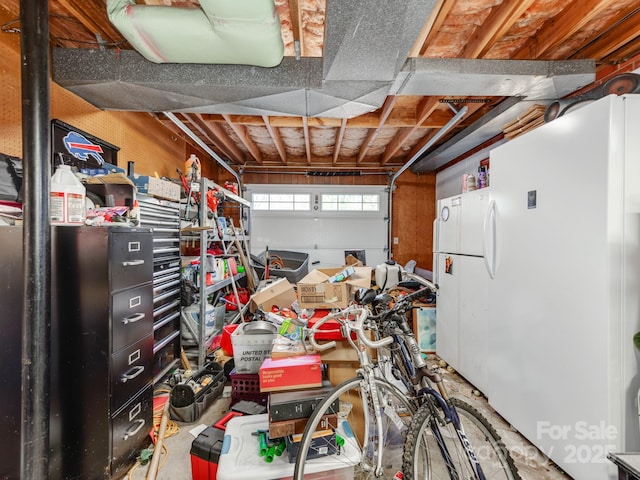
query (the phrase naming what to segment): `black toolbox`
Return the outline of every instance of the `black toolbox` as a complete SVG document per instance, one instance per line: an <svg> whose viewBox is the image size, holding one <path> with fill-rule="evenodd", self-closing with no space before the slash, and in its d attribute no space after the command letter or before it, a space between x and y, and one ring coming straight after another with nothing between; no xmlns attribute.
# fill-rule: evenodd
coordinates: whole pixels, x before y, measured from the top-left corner
<svg viewBox="0 0 640 480"><path fill-rule="evenodd" d="M210 362L200 369L184 382L173 387L170 394L170 406L169 410L171 419L176 421L188 423L195 422L206 408L212 404L222 393L226 379L222 366L216 362Z"/></svg>

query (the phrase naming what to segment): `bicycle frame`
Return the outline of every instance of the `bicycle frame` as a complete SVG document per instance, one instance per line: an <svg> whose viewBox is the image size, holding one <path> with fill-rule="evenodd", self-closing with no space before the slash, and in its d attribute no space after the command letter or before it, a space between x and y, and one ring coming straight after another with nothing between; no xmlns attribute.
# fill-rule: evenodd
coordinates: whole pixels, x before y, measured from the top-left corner
<svg viewBox="0 0 640 480"><path fill-rule="evenodd" d="M439 374L430 372L421 354L419 347L405 315L399 313L392 316L399 332L392 332L390 336L398 346L405 369L409 374L418 403L422 399L429 401L434 417L438 418L434 401L444 414L444 422L452 422L459 440L464 447L470 466L476 473L478 480L485 480L485 476L475 454L474 450L465 433L455 407L448 402L448 396L443 382ZM458 476L446 445L437 423L435 421L431 423L431 430L441 452L451 479L458 480ZM432 387L430 381L436 384L437 390Z"/></svg>
<svg viewBox="0 0 640 480"><path fill-rule="evenodd" d="M476 473L478 480L486 480L485 476L471 444L468 439L461 424L457 411L454 406L445 401L439 393L431 387L423 389L425 394L431 397L430 406L433 416L437 418L436 407L433 402L435 401L444 414L444 422L447 423L451 422L455 429L459 440L464 447L468 460L472 468ZM451 457L437 423L435 421L430 424L432 434L436 440L439 449L445 462L449 475L452 480L460 480L452 462Z"/></svg>
<svg viewBox="0 0 640 480"><path fill-rule="evenodd" d="M362 392L362 402L366 403L368 395L372 401L374 408L375 420L378 431L382 431L382 418L378 393L375 381L376 364L370 360L366 347L376 349L392 343L393 339L389 337L378 340L369 340L364 333L364 321L369 313L363 306L344 310L335 314L331 314L317 322L310 331L309 339L312 345L318 350L324 350L335 346L335 340L321 345L315 343L314 334L323 323L332 318L339 321L343 335L348 341L357 354L360 367L356 370L356 374L361 377L363 383L366 388ZM378 441L376 456L375 476L379 476L383 472L382 460L383 444ZM368 426L369 422L369 409L364 408L363 412L365 419L365 432L362 451L366 452L369 444ZM356 321L349 320L348 316L354 314L358 315ZM356 342L351 337L351 332L356 333Z"/></svg>

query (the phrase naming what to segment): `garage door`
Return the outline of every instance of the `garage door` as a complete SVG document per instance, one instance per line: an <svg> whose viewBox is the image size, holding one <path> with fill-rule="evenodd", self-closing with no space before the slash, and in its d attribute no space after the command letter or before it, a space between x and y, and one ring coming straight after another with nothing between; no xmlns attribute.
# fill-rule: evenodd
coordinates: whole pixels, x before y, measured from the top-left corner
<svg viewBox="0 0 640 480"><path fill-rule="evenodd" d="M387 258L388 195L384 186L325 186L293 185L256 185L247 185L246 199L252 202L250 225L252 254L259 254L267 248L271 250L285 250L309 253L310 268L337 267L344 264L345 251L363 251L366 265L373 266L384 262Z"/></svg>

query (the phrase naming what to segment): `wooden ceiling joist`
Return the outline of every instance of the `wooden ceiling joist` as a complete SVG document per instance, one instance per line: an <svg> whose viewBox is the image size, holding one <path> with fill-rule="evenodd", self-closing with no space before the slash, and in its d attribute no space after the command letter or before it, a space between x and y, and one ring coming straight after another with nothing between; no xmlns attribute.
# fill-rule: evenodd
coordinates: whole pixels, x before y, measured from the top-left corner
<svg viewBox="0 0 640 480"><path fill-rule="evenodd" d="M575 2L571 4L556 17L553 22L547 22L535 36L531 38L518 50L511 57L519 60L529 58L534 51L535 58L546 58L554 46L564 43L569 38L600 13L609 4L610 0L583 0L585 1Z"/></svg>
<svg viewBox="0 0 640 480"><path fill-rule="evenodd" d="M331 164L336 165L339 157L340 151L345 133L347 124L347 120L346 118L342 120L340 127L337 131L335 140L334 145L333 160Z"/></svg>
<svg viewBox="0 0 640 480"><path fill-rule="evenodd" d="M370 129L358 153L356 165L360 165L366 155L367 151L374 141L389 116L390 115L397 100L397 96L388 96L381 108L378 125L374 128Z"/></svg>
<svg viewBox="0 0 640 480"><path fill-rule="evenodd" d="M248 134L247 127L243 125L234 123L229 117L229 115L223 115L223 117L227 123L230 128L231 128L242 143L247 149L250 153L253 158L258 164L262 164L263 160L262 157L262 153L258 147Z"/></svg>
<svg viewBox="0 0 640 480"><path fill-rule="evenodd" d="M304 36L302 26L301 12L299 4L299 0L289 0L289 6L291 18L291 26L292 34L294 42L294 47L297 41L298 51L297 53L301 56L305 56L304 43Z"/></svg>
<svg viewBox="0 0 640 480"><path fill-rule="evenodd" d="M287 158L285 146L281 136L278 130L271 125L270 121L270 117L266 116L262 116L264 124L277 150L281 160L284 165L287 165Z"/></svg>
<svg viewBox="0 0 640 480"><path fill-rule="evenodd" d="M616 23L621 23L615 30L609 30L587 46L586 48L580 50L577 54L580 58L603 58L622 48L627 44L635 40L640 39L640 12L633 16L621 15L622 11L617 17ZM636 51L640 46L636 41Z"/></svg>
<svg viewBox="0 0 640 480"><path fill-rule="evenodd" d="M215 145L220 152L232 162L242 164L243 163L243 154L238 148L228 137L218 125L214 126L207 123L200 114L191 114L183 113L182 115L192 127L194 133L198 133L205 139L205 143Z"/></svg>
<svg viewBox="0 0 640 480"><path fill-rule="evenodd" d="M535 0L505 0L498 6L493 8L492 12L480 28L476 28L471 39L467 44L462 54L462 58L481 58L493 46L496 41L503 36L531 5Z"/></svg>
<svg viewBox="0 0 640 480"><path fill-rule="evenodd" d="M409 128L403 128L398 131L383 153L381 160L381 165L386 165L389 161L400 149L408 137L412 135L415 130L436 110L440 103L440 98L433 96L424 98L417 106L416 111L415 124Z"/></svg>
<svg viewBox="0 0 640 480"><path fill-rule="evenodd" d="M308 123L306 115L305 117L302 117L303 123L303 135L304 139L305 151L307 162L308 165L311 165L311 155L310 136Z"/></svg>

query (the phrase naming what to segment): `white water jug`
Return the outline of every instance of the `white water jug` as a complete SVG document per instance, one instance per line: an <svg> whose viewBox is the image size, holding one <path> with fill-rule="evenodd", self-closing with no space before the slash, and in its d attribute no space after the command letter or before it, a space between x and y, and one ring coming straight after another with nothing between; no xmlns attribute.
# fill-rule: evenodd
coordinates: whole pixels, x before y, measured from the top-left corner
<svg viewBox="0 0 640 480"><path fill-rule="evenodd" d="M80 225L84 224L85 218L85 202L86 190L84 186L74 174L69 165L59 165L51 179L50 200L50 220L51 224L64 225Z"/></svg>
<svg viewBox="0 0 640 480"><path fill-rule="evenodd" d="M387 290L396 286L401 281L401 274L399 265L394 262L390 263L386 262L375 267L375 281L380 290Z"/></svg>

